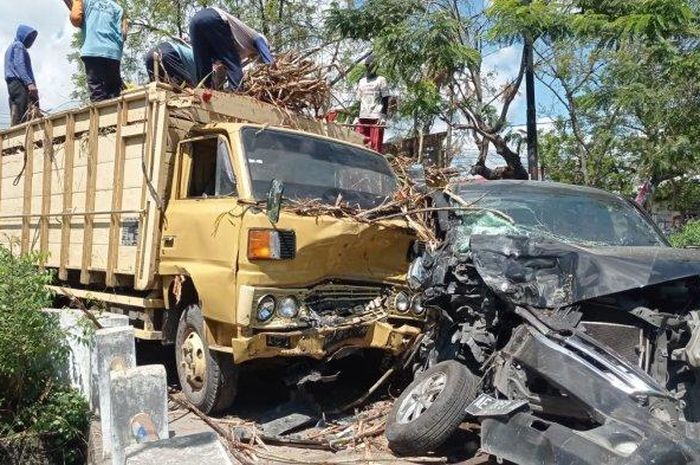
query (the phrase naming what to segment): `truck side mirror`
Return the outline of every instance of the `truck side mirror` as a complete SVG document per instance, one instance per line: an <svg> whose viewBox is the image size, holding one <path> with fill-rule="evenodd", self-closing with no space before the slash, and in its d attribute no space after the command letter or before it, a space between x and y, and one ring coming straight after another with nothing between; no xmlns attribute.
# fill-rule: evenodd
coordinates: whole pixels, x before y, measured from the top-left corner
<svg viewBox="0 0 700 465"><path fill-rule="evenodd" d="M284 188L284 183L277 179L272 179L267 195L267 216L270 222L274 225L279 221L282 199Z"/></svg>

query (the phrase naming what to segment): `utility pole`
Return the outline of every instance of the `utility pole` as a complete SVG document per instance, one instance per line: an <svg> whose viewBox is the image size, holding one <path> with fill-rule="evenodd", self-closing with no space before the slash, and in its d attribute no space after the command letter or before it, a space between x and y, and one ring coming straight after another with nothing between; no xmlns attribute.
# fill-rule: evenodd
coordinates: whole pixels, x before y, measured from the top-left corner
<svg viewBox="0 0 700 465"><path fill-rule="evenodd" d="M531 34L525 32L524 37L524 50L526 62L525 64L526 90L527 118L527 140L528 170L531 180L539 180L538 146L535 86L534 59L534 41Z"/></svg>

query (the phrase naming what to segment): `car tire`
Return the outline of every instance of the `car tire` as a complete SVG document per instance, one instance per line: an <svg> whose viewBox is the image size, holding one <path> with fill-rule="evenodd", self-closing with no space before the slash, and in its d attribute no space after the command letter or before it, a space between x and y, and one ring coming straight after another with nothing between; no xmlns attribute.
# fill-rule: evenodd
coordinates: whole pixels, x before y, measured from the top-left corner
<svg viewBox="0 0 700 465"><path fill-rule="evenodd" d="M386 434L391 450L400 455L418 455L433 451L443 444L458 428L466 416L466 408L477 396L480 379L461 363L454 361L444 361L417 375L413 382L408 386L395 402L387 420Z"/></svg>
<svg viewBox="0 0 700 465"><path fill-rule="evenodd" d="M188 400L201 411L208 414L226 409L232 404L237 391L238 371L230 355L209 350L204 331L204 322L201 309L198 305L194 304L189 306L183 311L178 324L175 341L175 351L178 376L182 390Z"/></svg>

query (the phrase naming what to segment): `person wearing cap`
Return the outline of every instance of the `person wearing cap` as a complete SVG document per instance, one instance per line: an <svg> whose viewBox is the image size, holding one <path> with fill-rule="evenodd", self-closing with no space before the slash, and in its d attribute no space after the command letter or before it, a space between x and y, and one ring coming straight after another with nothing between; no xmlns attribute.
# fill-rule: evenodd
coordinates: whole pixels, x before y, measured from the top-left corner
<svg viewBox="0 0 700 465"><path fill-rule="evenodd" d="M150 82L153 82L157 80L179 86L183 84L192 87L196 85L195 78L196 74L196 70L193 51L191 46L185 42L180 40L174 39L162 42L146 54L145 63Z"/></svg>
<svg viewBox="0 0 700 465"><path fill-rule="evenodd" d="M199 11L192 19L190 23L190 36L193 48L197 82L204 82L206 87L213 88L212 72L213 68L224 66L230 91L240 89L243 77L243 60L260 59L263 63L270 64L274 61L265 37L234 16L217 7L210 7Z"/></svg>
<svg viewBox="0 0 700 465"><path fill-rule="evenodd" d="M356 96L360 104L360 111L359 118L356 130L366 138L371 148L381 153L383 149L384 129L388 111L390 96L388 84L385 78L377 74L377 66L373 57L370 56L365 62L366 70L366 74L359 82L356 88Z"/></svg>
<svg viewBox="0 0 700 465"><path fill-rule="evenodd" d="M121 61L128 28L127 20L122 7L114 0L74 0L72 4L70 18L72 25L81 28L83 42L80 53L86 72L87 81L91 102L97 102L119 96L123 87L121 76Z"/></svg>
<svg viewBox="0 0 700 465"><path fill-rule="evenodd" d="M39 106L39 97L34 76L31 59L28 50L36 40L38 33L34 28L26 25L19 25L17 29L15 39L6 51L4 64L5 78L8 89L10 111L12 125L20 124L31 119L30 105Z"/></svg>

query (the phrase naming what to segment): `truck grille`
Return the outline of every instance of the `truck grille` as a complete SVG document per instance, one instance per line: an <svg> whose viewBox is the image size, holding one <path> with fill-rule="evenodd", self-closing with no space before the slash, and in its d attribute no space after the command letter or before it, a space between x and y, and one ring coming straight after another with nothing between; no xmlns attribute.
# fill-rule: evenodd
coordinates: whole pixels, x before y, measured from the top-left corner
<svg viewBox="0 0 700 465"><path fill-rule="evenodd" d="M382 295L382 288L355 286L327 285L317 287L312 290L305 296L304 300L307 306L318 314L322 314L332 312L339 315L352 314L361 307L362 309L373 300Z"/></svg>
<svg viewBox="0 0 700 465"><path fill-rule="evenodd" d="M280 251L280 259L291 259L295 258L296 254L296 236L294 231L279 231Z"/></svg>
<svg viewBox="0 0 700 465"><path fill-rule="evenodd" d="M644 336L642 330L634 326L612 323L584 321L580 325L588 335L598 342L614 350L619 355L633 364L637 366L643 366L641 359L645 342Z"/></svg>

